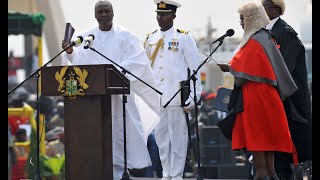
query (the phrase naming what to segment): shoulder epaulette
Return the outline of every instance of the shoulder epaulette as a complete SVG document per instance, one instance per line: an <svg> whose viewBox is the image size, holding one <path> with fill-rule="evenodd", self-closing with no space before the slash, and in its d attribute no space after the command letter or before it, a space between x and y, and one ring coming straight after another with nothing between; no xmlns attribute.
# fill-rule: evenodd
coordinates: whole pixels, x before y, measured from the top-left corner
<svg viewBox="0 0 320 180"><path fill-rule="evenodd" d="M146 36L148 37L145 39L148 39L151 34L155 33L158 29L157 29L151 33L148 33Z"/></svg>
<svg viewBox="0 0 320 180"><path fill-rule="evenodd" d="M188 34L189 32L190 31L180 30L182 29L178 29L176 30L180 33Z"/></svg>

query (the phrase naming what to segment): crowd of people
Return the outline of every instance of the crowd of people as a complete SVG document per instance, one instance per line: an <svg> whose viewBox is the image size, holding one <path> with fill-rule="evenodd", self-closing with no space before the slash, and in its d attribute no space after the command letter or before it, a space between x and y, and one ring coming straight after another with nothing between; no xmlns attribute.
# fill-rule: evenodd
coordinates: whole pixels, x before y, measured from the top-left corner
<svg viewBox="0 0 320 180"><path fill-rule="evenodd" d="M181 86L181 82L189 78L190 72L194 72L200 64L198 48L190 32L174 27L174 20L178 15L177 10L183 5L173 0L154 0L156 17L159 27L147 35L144 44L140 43L132 32L120 25L113 22L114 13L112 3L107 0L100 0L95 4L94 12L98 25L76 35L84 37L95 36L95 42L88 45L114 61L109 61L95 52L83 47L83 44L76 48L71 46L63 54L62 65L74 65L115 64L118 69L132 72L124 75L130 80L130 89L125 108L127 115L127 136L132 138L127 141L127 163L129 172L125 172L123 152L124 145L123 132L122 95L112 95L112 113L113 179L120 180L125 173L138 177L158 177L164 180L181 180L191 173L190 177L196 177L191 160L189 132L194 134L194 117L199 118L200 125L212 126L227 119L231 120L232 137L230 137L233 151L245 152L245 158L253 157L253 180L293 180L301 178L295 172L295 167L301 167L308 161L312 161L311 141L312 135L311 100L307 78L307 72L304 47L293 28L280 17L285 11L285 4L283 0L265 0L243 3L238 9L240 24L244 31L242 39L232 59L227 64L217 64L223 72L230 72L234 77L234 87L231 94L228 113L213 109L212 104L217 94L203 92L199 73L195 75L196 81L190 80L189 95L182 102L181 93L176 94ZM60 157L59 168L52 168L52 174L48 178L64 178L64 102L62 97L41 97L40 102L43 107L39 111L45 115L46 157ZM14 144L29 141L26 130L21 124L30 124L28 117L8 117L8 154L12 157L8 161L8 173L13 175L11 169L18 160L11 155L25 156L28 151ZM24 88L19 88L9 97L8 108L19 108L29 106L36 109L35 94L29 94ZM145 109L151 115L147 120L139 107L143 104ZM160 91L162 95L140 82L145 82ZM63 49L69 45L64 39L61 44ZM199 114L194 114L195 108L199 108Z"/></svg>
<svg viewBox="0 0 320 180"><path fill-rule="evenodd" d="M36 159L34 146L36 147L36 140L35 132L32 127L32 120L36 120L36 94L33 94L24 87L18 87L8 98L8 109L21 109L21 112L26 112L25 110L33 109L34 114L32 118L24 113L17 115L19 114L8 115L8 135L9 159L11 159L8 163L8 175L10 180L16 180L33 178L34 167L28 162L30 158ZM46 169L44 177L54 180L61 176L62 178L64 171L64 143L63 139L64 133L64 118L63 114L64 110L62 97L49 97L45 98L41 97L39 101L40 106L42 106L40 113L44 115L45 125L43 134L45 135L45 154L41 158L41 165ZM48 162L53 160L49 158L54 158L60 161L60 167L54 167L58 164L53 165L53 168ZM58 171L54 171L53 169L58 169Z"/></svg>

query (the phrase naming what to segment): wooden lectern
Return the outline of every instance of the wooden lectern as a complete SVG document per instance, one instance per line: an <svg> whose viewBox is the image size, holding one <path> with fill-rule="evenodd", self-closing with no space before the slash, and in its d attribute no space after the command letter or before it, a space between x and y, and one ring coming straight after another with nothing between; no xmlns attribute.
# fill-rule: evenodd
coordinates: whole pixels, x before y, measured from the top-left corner
<svg viewBox="0 0 320 180"><path fill-rule="evenodd" d="M65 152L66 158L65 171L65 178L68 180L109 180L113 179L112 132L111 94L130 94L130 89L129 80L117 69L113 65L107 64L103 65L90 65L68 66L55 66L43 67L41 71L41 90L43 96L64 96L65 120L64 124L65 128ZM83 96L77 95L72 97L65 94L72 94L81 92ZM84 79L85 73L86 70L88 75ZM74 67L78 67L77 73ZM88 85L84 86L83 81ZM62 70L63 68L67 71Z"/></svg>

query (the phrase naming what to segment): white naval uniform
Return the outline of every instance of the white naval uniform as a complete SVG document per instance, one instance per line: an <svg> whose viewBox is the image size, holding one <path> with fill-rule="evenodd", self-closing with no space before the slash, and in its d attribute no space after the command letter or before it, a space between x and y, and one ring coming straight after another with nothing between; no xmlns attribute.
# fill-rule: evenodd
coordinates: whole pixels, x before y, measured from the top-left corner
<svg viewBox="0 0 320 180"><path fill-rule="evenodd" d="M179 32L175 27L171 27L168 31L163 32L159 29L148 36L145 41L144 46L149 57L151 56L156 46L155 44L163 37L164 43L163 48L160 48L153 63L153 71L155 75L158 89L164 94L161 97L161 110L160 121L155 130L156 139L159 149L160 157L163 169L163 176L173 178L177 177L180 178L183 176L188 144L188 136L185 116L180 100L181 96L180 93L172 100L166 108L162 108L173 96L180 88L179 82L188 79L187 68L191 69L191 73L199 67L199 59L198 50L195 42L190 34ZM196 89L197 99L199 100L202 90L199 72L196 75L197 79L196 84ZM191 91L190 95L193 99L193 83L191 80ZM171 50L168 49L170 46Z"/></svg>
<svg viewBox="0 0 320 180"><path fill-rule="evenodd" d="M147 147L147 138L159 121L160 105L160 95L150 88L126 72L126 76L130 81L130 93L127 97L126 110L127 134L126 138L127 142L127 168L142 168L151 166L151 161ZM85 38L90 34L94 35L94 41L91 46L99 52L124 68L153 87L157 89L154 76L148 59L144 50L141 44L131 32L115 23L110 31L101 31L97 26L79 35ZM112 130L113 149L114 179L120 179L123 171L124 160L123 153L123 126L122 95L112 95ZM68 65L69 61L74 65L111 64L111 62L90 49L84 49L82 45L73 49L73 53L70 54L64 53L63 65ZM121 71L120 67L114 66Z"/></svg>

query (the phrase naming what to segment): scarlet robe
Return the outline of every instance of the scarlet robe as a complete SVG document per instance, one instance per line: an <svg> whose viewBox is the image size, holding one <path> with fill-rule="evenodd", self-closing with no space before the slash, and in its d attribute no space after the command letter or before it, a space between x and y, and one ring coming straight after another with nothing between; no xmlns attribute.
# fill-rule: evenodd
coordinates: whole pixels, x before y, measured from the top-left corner
<svg viewBox="0 0 320 180"><path fill-rule="evenodd" d="M248 40L247 44L239 50L230 62L230 71L235 77L245 79L248 81L242 85L243 103L243 112L237 113L233 128L232 137L232 150L245 148L249 151L277 151L293 153L295 164L297 161L296 150L292 141L283 105L281 100L286 98L297 90L297 88L285 65L282 57L279 51L276 47L266 30L260 30Z"/></svg>

